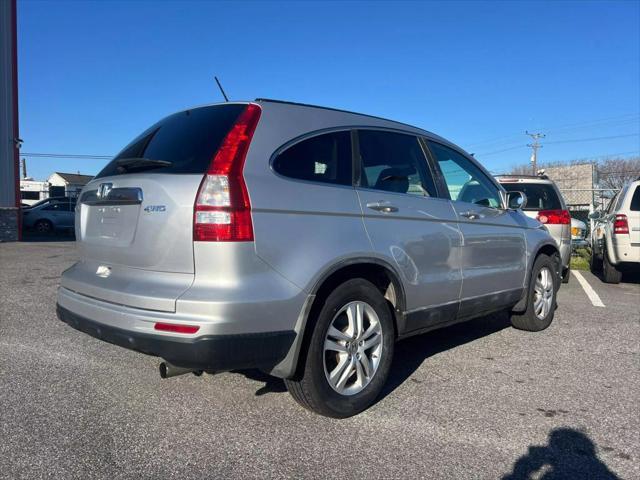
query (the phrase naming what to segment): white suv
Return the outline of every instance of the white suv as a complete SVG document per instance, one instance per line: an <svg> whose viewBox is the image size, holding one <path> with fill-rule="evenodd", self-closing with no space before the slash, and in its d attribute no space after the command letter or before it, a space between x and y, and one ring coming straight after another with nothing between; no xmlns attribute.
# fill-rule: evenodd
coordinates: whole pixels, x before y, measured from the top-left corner
<svg viewBox="0 0 640 480"><path fill-rule="evenodd" d="M602 270L604 281L608 283L619 283L622 276L622 268L629 267L640 270L640 178L625 187L612 199L607 210L594 212L590 217L596 221L591 234L592 248L591 271L596 272Z"/></svg>

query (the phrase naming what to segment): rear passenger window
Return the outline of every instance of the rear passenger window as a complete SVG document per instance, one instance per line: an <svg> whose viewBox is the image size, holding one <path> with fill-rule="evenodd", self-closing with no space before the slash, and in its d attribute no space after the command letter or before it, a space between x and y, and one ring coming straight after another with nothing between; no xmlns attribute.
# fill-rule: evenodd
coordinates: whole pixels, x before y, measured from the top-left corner
<svg viewBox="0 0 640 480"><path fill-rule="evenodd" d="M360 185L367 188L397 193L402 193L423 196L436 196L434 181L429 171L423 151L417 138L411 135L392 132L369 130L360 130L358 134L361 163L362 167Z"/></svg>
<svg viewBox="0 0 640 480"><path fill-rule="evenodd" d="M284 176L296 179L333 184L352 185L352 161L350 131L342 131L319 135L302 141L290 147L278 155L274 161L273 166L274 170Z"/></svg>
<svg viewBox="0 0 640 480"><path fill-rule="evenodd" d="M631 211L640 211L640 186L639 186L635 188L635 191L632 198L630 208Z"/></svg>

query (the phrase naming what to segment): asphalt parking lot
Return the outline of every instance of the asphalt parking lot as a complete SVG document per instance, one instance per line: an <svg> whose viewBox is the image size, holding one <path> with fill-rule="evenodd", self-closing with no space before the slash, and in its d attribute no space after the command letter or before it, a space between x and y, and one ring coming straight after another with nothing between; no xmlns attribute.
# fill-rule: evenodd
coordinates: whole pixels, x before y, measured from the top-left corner
<svg viewBox="0 0 640 480"><path fill-rule="evenodd" d="M636 278L616 286L606 285L586 271L581 274L606 306L595 308L575 276L561 289L555 321L548 330L535 334L510 329L505 315L494 315L399 343L392 376L382 398L371 408L355 418L339 421L321 417L301 409L286 392L282 382L256 372L178 377L161 381L157 371L159 360L95 340L56 320L55 294L61 272L76 260L74 242L0 243L0 478L203 478L207 477L416 478L539 478L545 473L555 478L640 478L640 282Z"/></svg>

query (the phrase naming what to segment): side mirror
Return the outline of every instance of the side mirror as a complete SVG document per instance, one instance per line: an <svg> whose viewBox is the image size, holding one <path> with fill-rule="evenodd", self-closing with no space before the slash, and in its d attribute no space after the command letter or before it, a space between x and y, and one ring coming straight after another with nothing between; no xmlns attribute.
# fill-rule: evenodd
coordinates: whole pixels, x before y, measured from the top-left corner
<svg viewBox="0 0 640 480"><path fill-rule="evenodd" d="M590 219L596 220L602 217L602 212L600 211L595 211L589 214L589 216Z"/></svg>
<svg viewBox="0 0 640 480"><path fill-rule="evenodd" d="M525 207L527 202L527 197L523 192L517 191L507 192L507 204L509 209L521 209Z"/></svg>

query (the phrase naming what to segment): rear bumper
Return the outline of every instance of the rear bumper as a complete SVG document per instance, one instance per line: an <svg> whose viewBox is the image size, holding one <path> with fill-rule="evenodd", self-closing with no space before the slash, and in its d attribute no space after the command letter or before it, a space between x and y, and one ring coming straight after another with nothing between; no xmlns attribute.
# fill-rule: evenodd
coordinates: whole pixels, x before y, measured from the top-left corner
<svg viewBox="0 0 640 480"><path fill-rule="evenodd" d="M628 238L616 238L622 236L614 236L610 244L609 259L615 265L623 263L640 263L640 243L631 242Z"/></svg>
<svg viewBox="0 0 640 480"><path fill-rule="evenodd" d="M283 360L295 339L295 331L287 331L226 335L211 335L181 338L158 335L123 329L94 321L74 313L57 304L57 314L59 319L76 329L104 341L126 348L162 358L177 366L196 370L217 371L225 371L248 368L258 368L269 370Z"/></svg>
<svg viewBox="0 0 640 480"><path fill-rule="evenodd" d="M563 271L569 268L572 247L570 239L566 239L561 242L559 246L563 269Z"/></svg>

